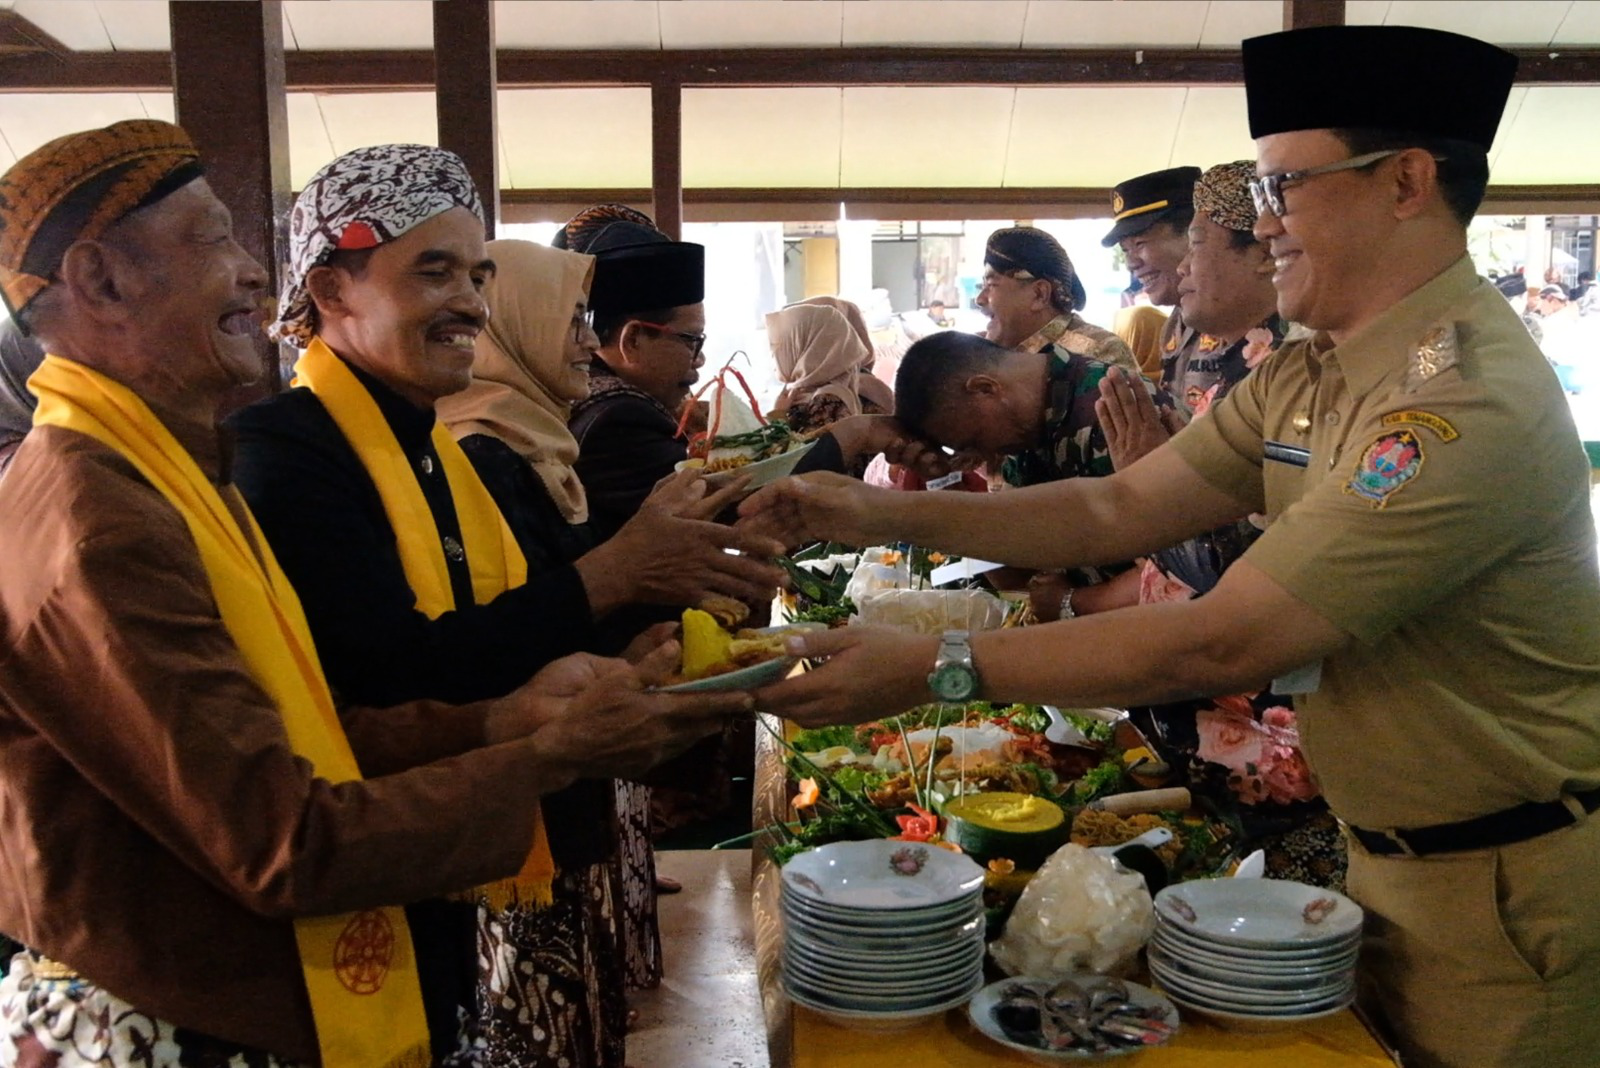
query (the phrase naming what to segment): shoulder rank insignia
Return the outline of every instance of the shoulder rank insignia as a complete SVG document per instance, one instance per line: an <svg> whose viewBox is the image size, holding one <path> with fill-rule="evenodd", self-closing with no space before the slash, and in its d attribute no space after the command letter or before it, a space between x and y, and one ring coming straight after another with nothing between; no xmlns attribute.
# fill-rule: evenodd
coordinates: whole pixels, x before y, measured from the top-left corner
<svg viewBox="0 0 1600 1068"><path fill-rule="evenodd" d="M1459 349L1456 329L1453 323L1441 323L1429 328L1418 341L1412 353L1402 385L1404 392L1412 392L1437 375L1457 365L1459 358Z"/></svg>
<svg viewBox="0 0 1600 1068"><path fill-rule="evenodd" d="M1383 434L1361 454L1354 473L1344 488L1345 493L1369 501L1373 508L1383 508L1390 497L1416 476L1423 464L1424 457L1420 442L1414 432L1407 428Z"/></svg>
<svg viewBox="0 0 1600 1068"><path fill-rule="evenodd" d="M1460 435L1454 426L1447 420L1433 413L1414 409L1407 409L1386 414L1382 418L1382 425L1386 427L1405 425L1414 425L1424 427L1433 432L1442 442L1447 443L1456 440Z"/></svg>

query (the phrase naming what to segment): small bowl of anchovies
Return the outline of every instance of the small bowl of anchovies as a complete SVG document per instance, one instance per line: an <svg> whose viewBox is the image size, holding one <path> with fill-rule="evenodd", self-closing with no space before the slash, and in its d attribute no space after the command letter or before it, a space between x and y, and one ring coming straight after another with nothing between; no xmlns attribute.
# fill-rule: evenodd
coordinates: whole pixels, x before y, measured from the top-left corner
<svg viewBox="0 0 1600 1068"><path fill-rule="evenodd" d="M973 1024L985 1036L1042 1064L1086 1063L1128 1057L1170 1041L1179 1028L1179 1013L1171 1001L1145 986L1111 977L1080 973L1063 979L1016 977L987 985L972 998L967 1008Z"/></svg>

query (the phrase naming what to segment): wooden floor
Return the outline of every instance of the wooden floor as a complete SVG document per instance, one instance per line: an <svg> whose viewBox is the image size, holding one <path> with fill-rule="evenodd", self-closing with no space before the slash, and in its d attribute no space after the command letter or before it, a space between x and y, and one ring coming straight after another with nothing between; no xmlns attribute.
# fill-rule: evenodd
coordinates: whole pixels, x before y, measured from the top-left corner
<svg viewBox="0 0 1600 1068"><path fill-rule="evenodd" d="M627 1038L628 1064L633 1068L765 1068L769 1063L756 975L750 904L750 851L686 850L657 853L659 872L683 882L683 892L658 898L665 962L665 979L660 989L630 994L630 1006L639 1012L638 1022Z"/></svg>

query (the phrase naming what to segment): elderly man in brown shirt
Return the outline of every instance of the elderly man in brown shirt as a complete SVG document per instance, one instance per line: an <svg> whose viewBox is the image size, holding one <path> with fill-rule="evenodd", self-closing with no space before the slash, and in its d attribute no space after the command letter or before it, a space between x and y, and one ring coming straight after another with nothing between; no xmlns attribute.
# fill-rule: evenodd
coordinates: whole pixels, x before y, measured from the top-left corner
<svg viewBox="0 0 1600 1068"><path fill-rule="evenodd" d="M667 696L642 689L670 648L639 667L582 656L556 662L506 699L452 707L423 701L381 711L334 707L298 604L228 477L213 415L226 392L260 373L252 337L265 274L233 240L228 212L205 184L194 148L177 126L141 120L58 139L18 162L0 181L0 288L11 311L51 352L29 383L41 400L34 427L0 487L0 535L9 563L0 580L0 865L0 927L29 946L0 986L0 1062L57 1065L424 1066L430 1057L410 939L398 904L513 875L529 856L538 797L583 777L637 774L750 706L745 695Z"/></svg>

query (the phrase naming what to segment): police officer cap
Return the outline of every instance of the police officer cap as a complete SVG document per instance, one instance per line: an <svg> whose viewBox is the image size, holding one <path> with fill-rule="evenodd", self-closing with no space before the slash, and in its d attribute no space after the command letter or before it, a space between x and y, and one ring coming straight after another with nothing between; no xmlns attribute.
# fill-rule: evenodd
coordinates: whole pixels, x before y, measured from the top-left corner
<svg viewBox="0 0 1600 1068"><path fill-rule="evenodd" d="M589 308L600 313L625 313L651 309L673 308L699 303L704 299L705 251L701 244L672 241L655 229L628 221L617 221L606 226L587 243L584 250L595 257L594 274L589 296Z"/></svg>
<svg viewBox="0 0 1600 1068"><path fill-rule="evenodd" d="M1515 55L1476 39L1439 30L1397 26L1328 26L1289 31L1245 39L1242 54L1251 137L1301 130L1352 128L1374 129L1464 141L1489 151L1518 66Z"/></svg>
<svg viewBox="0 0 1600 1068"><path fill-rule="evenodd" d="M1051 234L1033 227L1012 227L998 230L991 234L986 245L984 263L1000 273L1025 271L1038 278L1045 278L1059 285L1070 297L1073 310L1081 309L1086 304L1086 292L1065 250Z"/></svg>
<svg viewBox="0 0 1600 1068"><path fill-rule="evenodd" d="M1198 166L1183 166L1144 174L1127 180L1113 187L1110 201L1115 225L1102 240L1103 247L1111 247L1125 238L1138 234L1192 205L1194 183L1201 178L1202 172Z"/></svg>

